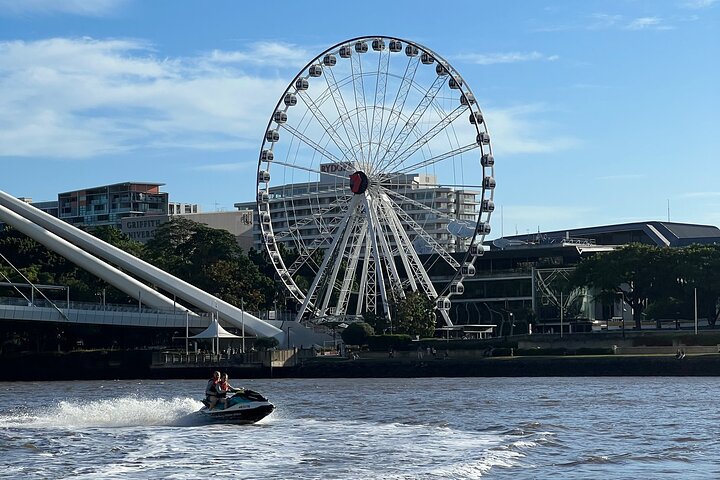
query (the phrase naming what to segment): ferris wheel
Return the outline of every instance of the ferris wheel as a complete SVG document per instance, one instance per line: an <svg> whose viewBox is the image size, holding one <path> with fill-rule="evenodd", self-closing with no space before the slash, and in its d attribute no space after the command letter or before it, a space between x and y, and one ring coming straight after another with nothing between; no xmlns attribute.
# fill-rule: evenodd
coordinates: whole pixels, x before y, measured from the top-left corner
<svg viewBox="0 0 720 480"><path fill-rule="evenodd" d="M345 321L370 313L391 316L391 305L413 291L428 296L448 325L452 325L449 314L452 296L464 293L463 280L475 274L474 260L482 253L482 242L490 230L490 216L494 209L494 159L486 122L472 92L460 74L442 57L418 43L391 37L367 36L343 41L316 56L295 76L279 99L264 135L257 171L257 203L260 232L269 258L290 295L300 304L298 318Z"/></svg>

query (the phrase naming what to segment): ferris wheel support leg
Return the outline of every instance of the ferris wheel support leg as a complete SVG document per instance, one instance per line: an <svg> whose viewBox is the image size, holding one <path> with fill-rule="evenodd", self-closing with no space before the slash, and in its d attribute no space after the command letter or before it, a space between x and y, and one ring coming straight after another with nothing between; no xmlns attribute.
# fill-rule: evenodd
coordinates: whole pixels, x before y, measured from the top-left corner
<svg viewBox="0 0 720 480"><path fill-rule="evenodd" d="M354 230L355 221L354 214L351 214L345 229L340 246L336 251L337 251L330 275L325 288L324 296L319 315L324 316L325 315L334 290L336 280L342 264L350 235ZM336 314L344 314L345 312L336 311Z"/></svg>
<svg viewBox="0 0 720 480"><path fill-rule="evenodd" d="M358 201L355 196L351 201L348 209L344 215L329 247L326 251L323 261L313 282L305 297L302 305L296 317L296 321L300 322L323 275L322 274L325 270L340 239L341 235L344 231L343 225L346 225L351 214L357 205Z"/></svg>
<svg viewBox="0 0 720 480"><path fill-rule="evenodd" d="M353 283L356 277L357 266L365 235L367 228L367 224L362 216L357 218L356 225L356 232L353 233L353 241L350 253L348 264L341 288L338 300L338 311L343 313L347 311L348 303Z"/></svg>
<svg viewBox="0 0 720 480"><path fill-rule="evenodd" d="M405 298L405 293L402 287L402 281L396 266L393 255L387 240L386 236L383 232L382 224L379 218L377 208L381 207L380 200L373 197L366 197L366 205L372 208L368 209L369 224L375 226L376 237L379 241L380 251L386 260L385 266L390 274L390 278L393 282L392 288L392 292L401 298Z"/></svg>
<svg viewBox="0 0 720 480"><path fill-rule="evenodd" d="M363 197L366 211L369 219L368 226L372 248L372 253L375 269L375 274L377 282L377 288L380 294L383 312L390 323L391 321L391 317L385 282L382 274L378 274L377 269L382 269L382 265L380 262L380 258L378 242L378 232L376 231L369 213L371 210L367 198Z"/></svg>
<svg viewBox="0 0 720 480"><path fill-rule="evenodd" d="M364 240L365 252L363 262L362 274L360 279L360 283L358 291L358 298L356 308L356 315L361 315L364 306L368 312L375 313L375 301L374 292L372 292L373 297L370 299L371 292L368 291L368 280L370 276L369 268L369 264L371 260L371 243L369 231L366 225L365 234L365 242Z"/></svg>

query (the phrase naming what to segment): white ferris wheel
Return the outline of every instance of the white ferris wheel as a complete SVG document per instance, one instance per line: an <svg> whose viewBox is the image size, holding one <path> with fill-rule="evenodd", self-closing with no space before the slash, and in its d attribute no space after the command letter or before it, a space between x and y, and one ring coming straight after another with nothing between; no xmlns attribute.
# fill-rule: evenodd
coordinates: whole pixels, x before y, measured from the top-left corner
<svg viewBox="0 0 720 480"><path fill-rule="evenodd" d="M342 41L311 60L290 83L277 104L264 134L257 172L257 205L260 230L265 247L281 281L300 306L298 319L351 320L369 312L390 317L392 303L417 290L432 300L448 326L451 297L464 293L463 279L474 275L476 257L482 254L482 242L490 230L490 217L494 207L494 162L487 124L470 88L454 67L430 49L416 43L392 37L370 36ZM439 273L434 284L430 278L429 269Z"/></svg>

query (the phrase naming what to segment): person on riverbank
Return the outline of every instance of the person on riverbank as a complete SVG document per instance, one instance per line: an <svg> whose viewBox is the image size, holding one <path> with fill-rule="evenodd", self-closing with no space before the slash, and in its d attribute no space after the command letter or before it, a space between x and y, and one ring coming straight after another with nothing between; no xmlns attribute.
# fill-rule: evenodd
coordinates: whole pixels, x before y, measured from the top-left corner
<svg viewBox="0 0 720 480"><path fill-rule="evenodd" d="M217 403L218 399L218 385L221 380L221 374L219 371L215 371L212 378L208 380L205 393L207 398L205 400L209 410L213 409Z"/></svg>

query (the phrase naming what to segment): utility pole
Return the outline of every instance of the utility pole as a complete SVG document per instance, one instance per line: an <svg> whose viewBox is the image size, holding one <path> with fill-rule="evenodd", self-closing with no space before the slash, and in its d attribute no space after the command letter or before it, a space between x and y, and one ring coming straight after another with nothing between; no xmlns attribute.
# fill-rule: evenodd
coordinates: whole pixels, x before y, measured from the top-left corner
<svg viewBox="0 0 720 480"><path fill-rule="evenodd" d="M694 315L695 335L699 334L698 333L698 320L697 299L697 288L694 288Z"/></svg>
<svg viewBox="0 0 720 480"><path fill-rule="evenodd" d="M244 298L241 298L241 325L242 349L242 353L245 354L245 334L244 313Z"/></svg>
<svg viewBox="0 0 720 480"><path fill-rule="evenodd" d="M563 333L564 327L563 328L564 320L564 302L563 293L561 290L560 297L560 335L561 339L563 337Z"/></svg>

